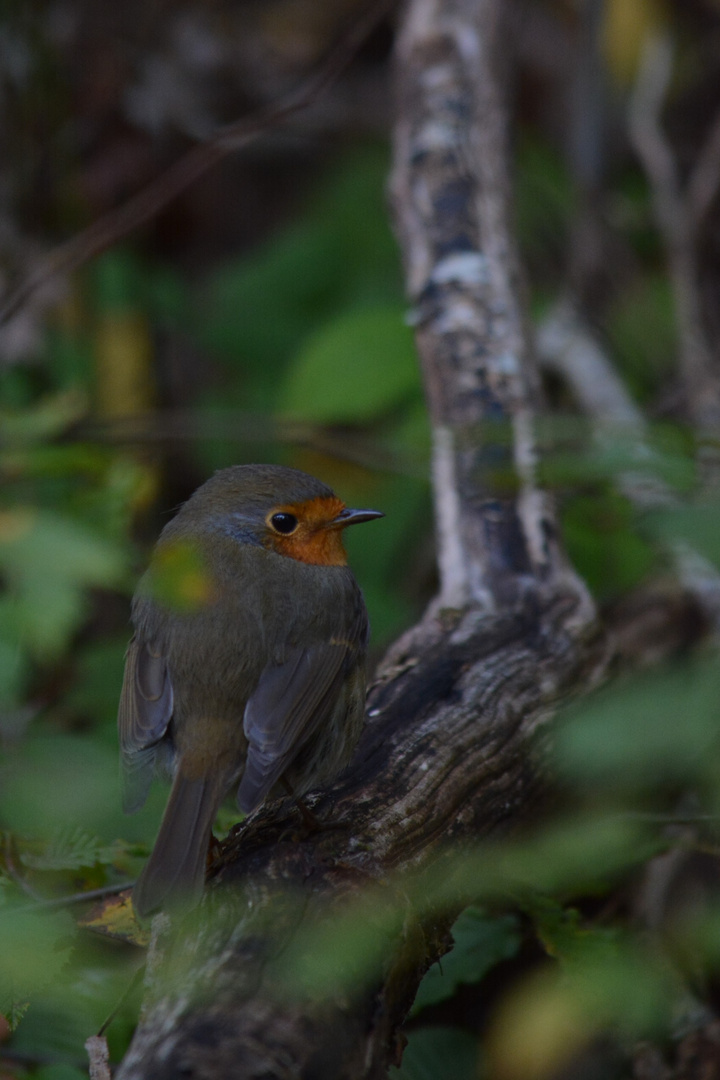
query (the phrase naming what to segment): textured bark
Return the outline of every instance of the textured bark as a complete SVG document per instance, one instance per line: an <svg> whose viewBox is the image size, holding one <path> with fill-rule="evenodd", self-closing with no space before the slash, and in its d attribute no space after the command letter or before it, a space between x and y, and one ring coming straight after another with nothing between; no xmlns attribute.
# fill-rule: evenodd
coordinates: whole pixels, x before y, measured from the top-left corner
<svg viewBox="0 0 720 1080"><path fill-rule="evenodd" d="M443 914L421 927L391 874L429 864L456 842L498 833L517 823L536 801L541 787L527 752L529 737L564 691L587 680L597 669L600 653L577 640L575 597L537 598L509 615L489 618L472 611L430 617L392 650L369 697L369 720L359 751L345 777L313 804L313 811L333 829L310 836L299 835L297 811L289 804L267 809L238 831L222 852L196 925L171 946L165 973L118 1076L124 1077L259 1077L312 1076L332 1078L384 1077L398 1025L402 1022L424 971L447 947ZM408 909L398 932L378 918L383 960L370 983L350 977L341 994L286 996L290 975L282 961L319 923L340 912L360 894L368 920L395 904Z"/></svg>
<svg viewBox="0 0 720 1080"><path fill-rule="evenodd" d="M507 55L502 4L414 0L398 40L399 102L392 195L433 429L436 512L439 537L440 603L451 607L471 603L490 613L513 606L526 588L541 580L582 593L582 587L569 575L557 539L556 521L548 500L534 485L535 450L532 432L532 404L539 400L539 386L522 309L522 292L511 223L507 144L509 126L498 69Z"/></svg>
<svg viewBox="0 0 720 1080"><path fill-rule="evenodd" d="M551 505L534 486L531 403L539 396L523 320L508 208L506 121L497 67L504 0L411 0L397 47L400 99L392 190L435 437L435 482L442 589L424 620L392 648L369 694L367 726L351 768L312 808L333 828L310 836L299 834L297 812L288 803L267 807L225 844L198 914L172 939L118 1080L145 1077L343 1078L382 1077L397 1053L397 1033L424 972L448 947L449 910L420 915L397 875L443 864L446 853L474 839L499 834L523 820L543 789L531 752L531 738L562 696L592 682L603 667L606 650L584 588L563 560ZM349 978L291 992L292 960L330 915L346 911L377 929L369 975L348 958ZM500 472L508 479L500 495L494 489Z"/></svg>

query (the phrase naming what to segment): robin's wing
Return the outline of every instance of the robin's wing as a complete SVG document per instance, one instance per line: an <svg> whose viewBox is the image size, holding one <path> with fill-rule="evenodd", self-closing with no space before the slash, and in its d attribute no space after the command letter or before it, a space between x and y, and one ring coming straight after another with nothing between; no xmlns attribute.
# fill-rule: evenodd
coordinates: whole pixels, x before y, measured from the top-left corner
<svg viewBox="0 0 720 1080"><path fill-rule="evenodd" d="M351 642L339 642L289 649L284 664L266 667L254 692L248 701L244 715L244 730L249 743L246 763L237 798L240 809L247 813L259 805L292 762L309 737L332 716L349 665L354 661L356 649Z"/></svg>
<svg viewBox="0 0 720 1080"><path fill-rule="evenodd" d="M173 710L173 692L165 658L154 644L135 636L128 645L118 716L123 786L123 808L127 814L137 810L145 801L152 778L157 745L167 729Z"/></svg>

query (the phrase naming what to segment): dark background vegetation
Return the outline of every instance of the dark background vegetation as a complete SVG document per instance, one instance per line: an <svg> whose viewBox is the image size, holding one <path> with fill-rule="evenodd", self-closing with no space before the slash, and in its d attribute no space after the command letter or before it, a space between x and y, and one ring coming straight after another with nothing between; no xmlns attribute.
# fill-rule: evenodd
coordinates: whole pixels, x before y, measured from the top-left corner
<svg viewBox="0 0 720 1080"><path fill-rule="evenodd" d="M165 793L157 791L137 818L119 812L114 725L133 586L171 510L215 469L238 462L277 461L303 468L329 482L348 503L376 506L388 514L382 525L349 537L351 561L366 595L377 653L420 614L435 589L428 431L397 251L385 202L392 106L390 61L394 20L381 21L335 86L291 121L212 169L131 236L123 236L74 274L54 276L0 331L0 1014L0 1076L68 1080L85 1074L83 1043L116 1007L142 960L141 949L77 929L78 904L51 907L47 901L133 879L153 837ZM542 838L511 857L551 870L467 910L456 930L456 950L425 981L410 1024L403 1080L554 1077L693 1076L688 1033L704 1041L710 1076L720 1076L720 1035L715 1024L720 953L717 854L719 681L710 649L610 691L560 724L556 755L572 823L579 809L656 817L659 856L606 874L595 835ZM516 26L506 70L512 105L516 218L531 311L539 321L568 288L651 422L648 436L664 478L685 501L683 510L640 516L614 482L628 460L593 442L560 380L549 379L544 479L558 491L568 550L611 624L648 592L676 589L662 543L670 535L690 540L712 562L720 557L720 508L707 490L699 505L694 443L679 391L673 293L647 181L629 145L625 113L641 47L650 32L670 33L677 49L666 123L682 178L720 107L720 4L711 0L530 0L515 5ZM223 124L281 97L318 63L358 10L346 0L218 0L214 3L5 0L0 10L0 280L8 290L28 274L43 254L128 198ZM720 209L714 209L696 245L704 315L711 338L720 330ZM112 1060L121 1058L137 1015L138 995L129 995L108 1031ZM192 597L195 566L167 566L168 590Z"/></svg>

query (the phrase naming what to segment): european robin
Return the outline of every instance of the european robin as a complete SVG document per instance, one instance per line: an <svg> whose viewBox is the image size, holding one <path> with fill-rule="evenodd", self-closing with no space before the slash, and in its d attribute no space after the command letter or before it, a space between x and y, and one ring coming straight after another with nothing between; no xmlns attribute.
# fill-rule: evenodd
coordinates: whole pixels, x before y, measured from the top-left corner
<svg viewBox="0 0 720 1080"><path fill-rule="evenodd" d="M334 778L348 762L358 740L364 717L368 620L363 597L346 560L342 537L345 527L384 516L376 510L351 510L324 484L299 470L271 465L244 465L221 470L199 488L162 531L150 568L138 587L131 609L135 633L128 647L119 711L124 810L131 812L143 805L155 770L171 775L172 786L155 845L133 892L134 909L142 916L162 907L196 904L203 889L207 851L214 817L229 788L239 781L236 803L246 814L257 808L280 783L297 798ZM209 584L206 601L186 610L162 603L151 587L153 569L178 545L191 545L200 559Z"/></svg>

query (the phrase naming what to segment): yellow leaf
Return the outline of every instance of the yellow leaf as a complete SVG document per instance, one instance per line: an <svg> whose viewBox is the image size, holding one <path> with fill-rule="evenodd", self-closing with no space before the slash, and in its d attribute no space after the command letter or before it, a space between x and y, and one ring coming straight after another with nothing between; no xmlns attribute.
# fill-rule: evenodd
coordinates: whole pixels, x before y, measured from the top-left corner
<svg viewBox="0 0 720 1080"><path fill-rule="evenodd" d="M37 516L32 508L21 507L16 509L0 511L0 544L13 544L26 538L36 526Z"/></svg>
<svg viewBox="0 0 720 1080"><path fill-rule="evenodd" d="M217 588L198 546L190 540L178 539L163 545L156 550L144 585L155 598L169 608L183 612L194 611L213 602L217 597Z"/></svg>
<svg viewBox="0 0 720 1080"><path fill-rule="evenodd" d="M151 408L154 396L152 369L153 351L147 320L137 312L125 311L112 311L103 313L96 327L95 336L96 378L96 397L98 413L105 418L116 418L141 415Z"/></svg>
<svg viewBox="0 0 720 1080"><path fill-rule="evenodd" d="M560 1072L563 1066L596 1032L583 1004L557 976L557 972L544 971L528 978L504 1000L489 1032L488 1049L492 1075L500 1080L543 1080Z"/></svg>
<svg viewBox="0 0 720 1080"><path fill-rule="evenodd" d="M137 921L131 899L131 889L126 889L119 893L104 899L94 906L86 916L79 920L81 926L105 936L145 948L149 944L150 932Z"/></svg>
<svg viewBox="0 0 720 1080"><path fill-rule="evenodd" d="M649 35L658 32L667 24L668 16L664 0L606 0L602 31L602 44L606 65L613 79L622 86L628 86L634 79L642 46Z"/></svg>

